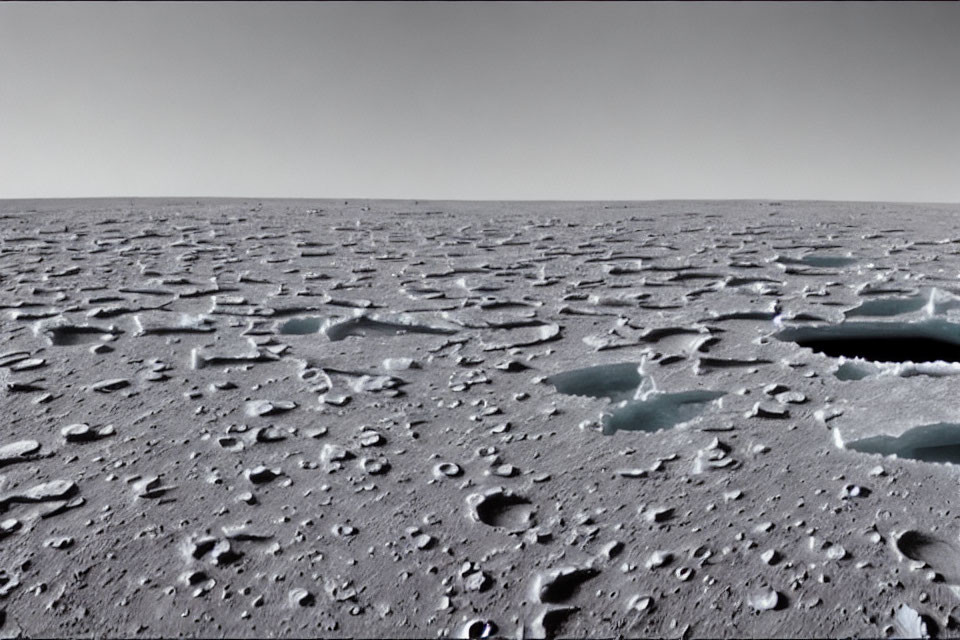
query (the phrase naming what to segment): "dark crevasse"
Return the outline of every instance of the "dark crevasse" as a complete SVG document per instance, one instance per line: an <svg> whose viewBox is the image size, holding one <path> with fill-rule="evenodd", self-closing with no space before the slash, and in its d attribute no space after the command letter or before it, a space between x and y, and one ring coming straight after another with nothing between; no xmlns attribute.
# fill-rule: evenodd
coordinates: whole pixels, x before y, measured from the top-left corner
<svg viewBox="0 0 960 640"><path fill-rule="evenodd" d="M851 265L858 262L857 258L846 256L808 254L799 258L779 257L775 260L782 264L786 264L799 265L822 268L837 268Z"/></svg>
<svg viewBox="0 0 960 640"><path fill-rule="evenodd" d="M819 353L834 357L860 358L876 362L960 362L960 326L940 319L911 323L877 322L851 322L825 327L804 327L785 329L774 336L781 341L790 341Z"/></svg>

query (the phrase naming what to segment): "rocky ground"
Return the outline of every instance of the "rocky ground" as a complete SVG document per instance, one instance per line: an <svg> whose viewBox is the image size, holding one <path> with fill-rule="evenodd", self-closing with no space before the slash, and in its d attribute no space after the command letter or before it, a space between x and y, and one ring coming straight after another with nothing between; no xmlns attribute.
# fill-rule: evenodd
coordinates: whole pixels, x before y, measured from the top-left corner
<svg viewBox="0 0 960 640"><path fill-rule="evenodd" d="M491 637L595 636L726 637L914 636L960 634L960 470L960 364L960 297L960 206L799 202L475 203L375 201L107 201L0 201L0 636Z"/></svg>

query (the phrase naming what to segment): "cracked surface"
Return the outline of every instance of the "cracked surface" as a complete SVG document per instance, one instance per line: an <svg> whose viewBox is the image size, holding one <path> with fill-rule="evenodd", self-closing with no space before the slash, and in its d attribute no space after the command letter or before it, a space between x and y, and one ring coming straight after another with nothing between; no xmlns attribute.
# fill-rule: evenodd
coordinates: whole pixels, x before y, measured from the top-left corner
<svg viewBox="0 0 960 640"><path fill-rule="evenodd" d="M777 333L842 324L846 318L953 326L960 268L957 206L793 202L509 203L116 200L0 202L0 391L5 422L0 454L0 633L51 636L577 636L883 636L907 630L958 630L958 467L951 463L960 415L953 364L910 364L911 345L898 343L898 365L835 357L776 337Z"/></svg>

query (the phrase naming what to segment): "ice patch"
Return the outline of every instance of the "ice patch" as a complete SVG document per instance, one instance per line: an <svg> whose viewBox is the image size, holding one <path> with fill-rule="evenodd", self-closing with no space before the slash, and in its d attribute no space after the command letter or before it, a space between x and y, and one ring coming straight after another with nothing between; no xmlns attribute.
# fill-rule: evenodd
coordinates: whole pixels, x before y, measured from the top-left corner
<svg viewBox="0 0 960 640"><path fill-rule="evenodd" d="M866 301L845 313L845 317L887 317L922 312L927 317L931 317L945 314L954 309L960 309L960 297L950 292L937 288L906 297L885 298Z"/></svg>
<svg viewBox="0 0 960 640"><path fill-rule="evenodd" d="M611 435L620 430L653 432L674 427L692 420L704 412L709 403L725 395L726 392L701 390L676 393L658 394L641 400L629 401L616 408L612 413L603 415L602 426L604 435Z"/></svg>
<svg viewBox="0 0 960 640"><path fill-rule="evenodd" d="M574 370L547 377L546 382L556 388L561 394L599 398L607 398L614 401L631 397L644 380L639 371L640 362L628 362L615 364L594 366Z"/></svg>
<svg viewBox="0 0 960 640"><path fill-rule="evenodd" d="M938 423L913 428L897 437L885 435L875 436L844 443L839 430L834 432L838 445L858 452L903 458L935 463L960 464L960 424L952 423Z"/></svg>
<svg viewBox="0 0 960 640"><path fill-rule="evenodd" d="M886 362L873 362L860 358L848 359L841 356L837 369L833 372L837 379L844 381L853 381L860 380L870 377L880 377L893 376L906 378L917 376L942 377L960 375L960 363L950 362L902 362L898 363Z"/></svg>

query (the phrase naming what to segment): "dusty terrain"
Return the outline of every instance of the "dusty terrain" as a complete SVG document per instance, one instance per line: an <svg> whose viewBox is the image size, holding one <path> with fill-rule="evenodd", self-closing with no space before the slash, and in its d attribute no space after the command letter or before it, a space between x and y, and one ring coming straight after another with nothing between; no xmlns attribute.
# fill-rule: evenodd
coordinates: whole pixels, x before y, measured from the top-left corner
<svg viewBox="0 0 960 640"><path fill-rule="evenodd" d="M960 258L960 210L958 206L795 202L523 203L117 200L0 202L0 636L533 637L560 636L771 637L957 635L960 622L960 467L960 423Z"/></svg>

